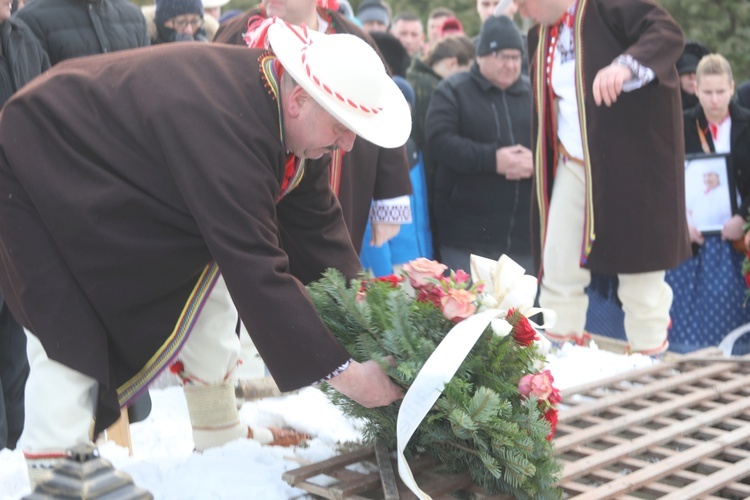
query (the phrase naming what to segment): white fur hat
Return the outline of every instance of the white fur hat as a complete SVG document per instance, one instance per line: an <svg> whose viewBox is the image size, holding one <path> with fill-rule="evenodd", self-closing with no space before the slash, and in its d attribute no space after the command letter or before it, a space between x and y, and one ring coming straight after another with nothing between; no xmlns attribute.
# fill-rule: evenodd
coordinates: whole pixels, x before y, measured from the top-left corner
<svg viewBox="0 0 750 500"><path fill-rule="evenodd" d="M310 30L306 26L296 27L277 19L268 29L268 39L272 49L285 69L306 92L327 111L348 128L363 138L381 147L392 148L402 146L407 140L411 131L411 114L409 106L400 90L387 73L381 59L372 47L360 38L349 34L335 34L327 35Z"/></svg>

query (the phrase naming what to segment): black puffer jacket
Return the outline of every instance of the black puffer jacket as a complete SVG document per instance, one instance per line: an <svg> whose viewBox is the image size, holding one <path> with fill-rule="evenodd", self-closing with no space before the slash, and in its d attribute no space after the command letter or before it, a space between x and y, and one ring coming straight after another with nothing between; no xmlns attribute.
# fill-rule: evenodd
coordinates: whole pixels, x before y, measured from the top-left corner
<svg viewBox="0 0 750 500"><path fill-rule="evenodd" d="M41 43L53 65L65 59L89 55L105 53L149 45L145 20L139 8L126 0L33 0L14 16L25 22Z"/></svg>
<svg viewBox="0 0 750 500"><path fill-rule="evenodd" d="M30 31L22 22L13 20L0 24L0 42L2 49L2 53L6 58L8 74L10 75L11 86L3 86L4 91L0 93L0 107L8 100L11 95L36 76L49 69L50 65L48 57Z"/></svg>
<svg viewBox="0 0 750 500"><path fill-rule="evenodd" d="M528 79L523 76L504 91L493 85L481 74L475 61L470 71L456 74L440 82L432 96L426 118L426 137L429 153L436 163L435 208L440 245L464 247L489 245L504 253L530 254L530 205L531 179L511 181L496 173L496 149L514 145L530 147L531 119L531 94Z"/></svg>

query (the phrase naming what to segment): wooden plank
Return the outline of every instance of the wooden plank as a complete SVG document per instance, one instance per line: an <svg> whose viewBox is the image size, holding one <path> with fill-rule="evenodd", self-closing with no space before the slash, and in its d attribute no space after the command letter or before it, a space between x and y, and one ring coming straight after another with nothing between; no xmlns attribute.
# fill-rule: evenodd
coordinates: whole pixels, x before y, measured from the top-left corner
<svg viewBox="0 0 750 500"><path fill-rule="evenodd" d="M380 442L376 442L374 446L376 459L380 472L380 478L385 500L398 500L399 496L398 489L391 460L390 454L384 445Z"/></svg>
<svg viewBox="0 0 750 500"><path fill-rule="evenodd" d="M105 431L105 436L106 440L115 442L119 446L128 448L129 452L129 456L133 456L133 449L128 412L126 408L122 408L120 418L111 426Z"/></svg>
<svg viewBox="0 0 750 500"><path fill-rule="evenodd" d="M301 482L308 478L323 474L331 470L344 467L351 464L356 463L367 457L372 456L374 450L372 446L367 446L345 454L336 456L326 460L286 472L282 473L282 479L292 486L296 486Z"/></svg>
<svg viewBox="0 0 750 500"><path fill-rule="evenodd" d="M332 498L338 499L349 498L355 494L365 492L370 490L377 489L380 482L380 475L377 473L372 473L368 474L358 474L358 478L350 479L338 485L331 486L329 489L332 494ZM393 500L392 497L386 500ZM397 500L398 496L394 497Z"/></svg>

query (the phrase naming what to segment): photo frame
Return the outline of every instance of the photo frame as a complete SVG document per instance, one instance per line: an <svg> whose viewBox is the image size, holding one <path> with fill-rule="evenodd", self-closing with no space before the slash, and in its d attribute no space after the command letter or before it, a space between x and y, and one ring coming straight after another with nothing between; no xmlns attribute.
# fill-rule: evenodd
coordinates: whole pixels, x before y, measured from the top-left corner
<svg viewBox="0 0 750 500"><path fill-rule="evenodd" d="M710 154L687 154L685 160L685 192L688 223L704 234L713 234L720 233L724 225L738 209L737 193L733 178L730 174L729 155L722 153Z"/></svg>

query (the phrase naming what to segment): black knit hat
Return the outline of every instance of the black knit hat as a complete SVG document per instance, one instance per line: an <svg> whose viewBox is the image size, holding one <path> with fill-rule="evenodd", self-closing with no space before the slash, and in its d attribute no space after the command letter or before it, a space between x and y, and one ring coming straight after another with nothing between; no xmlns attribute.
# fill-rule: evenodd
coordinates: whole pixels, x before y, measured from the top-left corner
<svg viewBox="0 0 750 500"><path fill-rule="evenodd" d="M202 0L156 0L155 3L156 7L155 22L158 25L162 25L168 20L181 15L188 14L195 14L203 17L203 9Z"/></svg>
<svg viewBox="0 0 750 500"><path fill-rule="evenodd" d="M476 53L477 56L484 56L493 52L505 49L517 49L523 52L523 40L520 32L511 19L505 16L490 16L484 23L481 28L479 41Z"/></svg>
<svg viewBox="0 0 750 500"><path fill-rule="evenodd" d="M699 42L690 40L686 42L684 50L676 64L678 74L682 75L686 73L695 73L699 62L702 57L709 54L710 50L706 46Z"/></svg>

